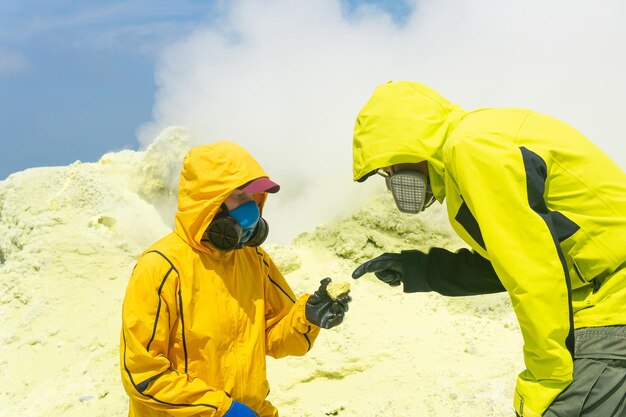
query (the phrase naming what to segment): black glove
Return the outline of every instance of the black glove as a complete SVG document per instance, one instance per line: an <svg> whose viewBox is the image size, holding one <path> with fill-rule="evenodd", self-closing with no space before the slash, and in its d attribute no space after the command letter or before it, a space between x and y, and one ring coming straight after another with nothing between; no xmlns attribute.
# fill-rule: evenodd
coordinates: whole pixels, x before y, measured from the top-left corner
<svg viewBox="0 0 626 417"><path fill-rule="evenodd" d="M402 255L395 253L385 253L362 264L353 271L352 276L356 280L366 273L373 272L377 278L391 286L398 286L403 282L404 276L402 261Z"/></svg>
<svg viewBox="0 0 626 417"><path fill-rule="evenodd" d="M309 298L306 303L305 310L305 314L308 321L322 328L329 329L342 323L346 312L349 308L348 304L352 299L347 293L340 296L335 300L331 299L326 290L327 286L331 282L331 278L324 278L320 283L320 287Z"/></svg>

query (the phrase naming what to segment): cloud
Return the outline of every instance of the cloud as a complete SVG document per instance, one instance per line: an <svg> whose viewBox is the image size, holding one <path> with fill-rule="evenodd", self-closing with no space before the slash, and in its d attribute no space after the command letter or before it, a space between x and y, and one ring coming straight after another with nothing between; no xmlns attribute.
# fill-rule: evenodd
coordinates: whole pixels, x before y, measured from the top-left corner
<svg viewBox="0 0 626 417"><path fill-rule="evenodd" d="M21 53L10 49L4 48L0 46L0 75L22 73L27 71L31 69L31 65L28 59Z"/></svg>
<svg viewBox="0 0 626 417"><path fill-rule="evenodd" d="M622 23L626 17L626 7L619 1L602 1L602 7L582 0L545 2L538 0L522 2L487 0L427 0L408 3L409 16L389 16L376 7L357 7L348 14L337 0L233 1L220 18L164 50L156 73L158 88L154 106L154 119L139 129L140 140L147 145L166 125L187 125L197 143L226 139L237 141L250 150L283 188L267 206L282 237L335 217L344 209L349 210L361 198L355 192L365 187L351 183L351 136L355 116L377 85L391 79L411 79L431 85L446 97L467 109L497 106L527 107L556 116L574 125L626 167L626 158L620 144L626 139L621 124L621 102L626 93L626 28Z"/></svg>

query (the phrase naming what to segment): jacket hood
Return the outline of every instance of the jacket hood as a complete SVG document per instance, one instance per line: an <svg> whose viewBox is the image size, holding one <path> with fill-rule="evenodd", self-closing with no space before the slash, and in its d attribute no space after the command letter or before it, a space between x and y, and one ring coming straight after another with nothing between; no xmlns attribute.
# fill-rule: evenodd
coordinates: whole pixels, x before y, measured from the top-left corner
<svg viewBox="0 0 626 417"><path fill-rule="evenodd" d="M200 251L209 252L213 250L201 243L203 237L208 226L218 212L220 207L232 191L255 179L268 176L255 159L246 150L236 143L224 141L192 148L184 158L183 165L181 172L178 196L178 210L175 216L175 232L191 246ZM267 196L265 192L260 205L261 211Z"/></svg>
<svg viewBox="0 0 626 417"><path fill-rule="evenodd" d="M428 162L431 187L436 198L442 203L445 196L444 179L445 172L442 154L444 143L450 133L466 113L462 108L449 102L429 87L420 83L405 81L391 81L376 88L372 96L359 113L354 127L353 146L353 171L354 181L363 180L373 171L379 168L401 163L414 163L424 161Z"/></svg>

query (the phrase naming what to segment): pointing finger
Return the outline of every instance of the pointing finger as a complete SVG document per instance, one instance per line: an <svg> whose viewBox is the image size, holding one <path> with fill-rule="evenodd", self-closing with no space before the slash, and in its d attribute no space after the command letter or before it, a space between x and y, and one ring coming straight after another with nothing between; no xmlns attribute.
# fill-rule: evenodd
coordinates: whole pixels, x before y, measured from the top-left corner
<svg viewBox="0 0 626 417"><path fill-rule="evenodd" d="M359 266L353 271L352 276L354 279L358 279L359 278L366 273L365 266L365 264L363 264Z"/></svg>

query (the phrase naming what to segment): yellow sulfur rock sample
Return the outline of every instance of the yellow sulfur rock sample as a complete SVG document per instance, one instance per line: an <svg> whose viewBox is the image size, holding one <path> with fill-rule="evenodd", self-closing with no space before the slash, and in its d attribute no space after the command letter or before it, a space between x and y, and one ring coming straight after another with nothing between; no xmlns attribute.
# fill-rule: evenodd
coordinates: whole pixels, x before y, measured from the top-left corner
<svg viewBox="0 0 626 417"><path fill-rule="evenodd" d="M337 283L331 281L327 286L326 290L331 299L334 300L350 291L350 282L335 282Z"/></svg>

